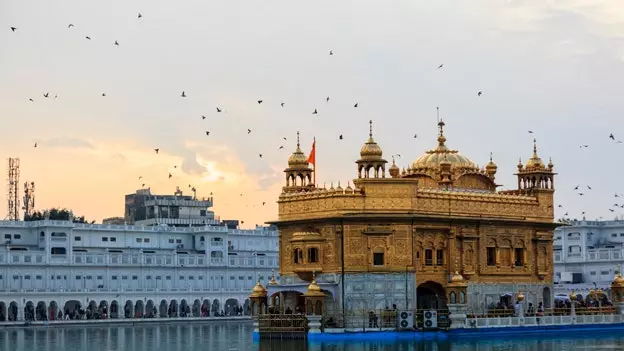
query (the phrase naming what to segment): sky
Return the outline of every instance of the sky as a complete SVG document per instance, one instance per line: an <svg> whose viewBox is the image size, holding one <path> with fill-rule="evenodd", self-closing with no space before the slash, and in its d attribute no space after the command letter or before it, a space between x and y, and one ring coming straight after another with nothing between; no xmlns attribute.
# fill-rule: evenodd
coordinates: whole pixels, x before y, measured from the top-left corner
<svg viewBox="0 0 624 351"><path fill-rule="evenodd" d="M537 138L538 153L546 163L551 156L556 170L556 216L612 219L624 211L612 205L624 203L622 180L624 144L609 139L609 133L624 141L624 98L624 5L617 1L580 0L520 1L486 0L460 1L370 0L318 1L183 0L89 1L4 0L0 2L0 151L5 168L9 157L21 158L21 183L35 181L36 208L65 207L92 220L124 215L124 194L133 193L144 184L155 193L172 194L178 186L187 194L194 185L199 197L214 195L216 214L222 219L242 219L246 228L277 218L277 200L284 181L283 169L296 146L296 132L300 130L302 150L309 153L314 136L317 141L317 184L346 183L357 175L355 162L372 120L374 136L389 161L394 153L403 168L437 143L436 105L446 125L447 144L480 165L488 163L490 151L498 165L497 182L505 189L514 189L517 159L527 160L532 155L532 139ZM0 202L0 214L7 213L5 200Z"/></svg>

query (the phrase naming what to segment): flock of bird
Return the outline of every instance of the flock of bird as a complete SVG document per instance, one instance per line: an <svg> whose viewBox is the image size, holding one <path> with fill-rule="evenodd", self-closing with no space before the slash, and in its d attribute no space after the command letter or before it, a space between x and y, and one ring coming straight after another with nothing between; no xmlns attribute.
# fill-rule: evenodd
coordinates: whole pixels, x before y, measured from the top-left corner
<svg viewBox="0 0 624 351"><path fill-rule="evenodd" d="M49 92L44 92L42 95L44 99L58 99L58 94L52 94ZM214 107L217 114L223 113L227 113L227 109L222 104ZM581 190L585 189L580 185L576 185L573 190L580 196L584 196L586 194ZM609 208L609 212L615 212L614 208L624 208L624 203L620 204L614 203L613 208ZM319 115L320 106L311 108L311 115ZM139 176L138 179L143 189L148 185L144 180L143 176ZM610 133L608 138L621 145L622 141L615 138L614 134ZM189 98L188 92L184 90L180 93L179 98L185 99ZM259 105L266 104L264 99L257 99L255 102ZM175 177L174 172L169 172L166 178L171 179ZM196 192L196 187L189 183L188 187L191 191ZM20 30L16 27L11 25L10 30L15 33ZM161 149L161 147L154 147L153 151L158 155ZM113 46L120 46L119 40L114 40L112 43ZM483 96L483 91L480 90L475 93L477 97ZM353 108L359 108L360 102L353 102ZM444 69L444 63L438 65L436 69L440 70ZM281 108L286 105L286 101L278 101ZM208 137L211 135L211 130L205 130L205 136ZM66 28L70 29L75 28L74 24L69 23ZM344 140L344 134L339 134L337 140ZM589 148L590 146L586 144L581 144L579 148ZM199 117L203 120L210 118L204 114ZM615 193L614 198L624 197L624 195ZM252 129L246 128L247 135L252 134ZM336 55L332 49L327 53L331 56ZM139 20L144 16L139 12L136 17ZM330 102L330 96L324 98L326 104ZM83 38L87 40L92 40L91 36L87 35ZM563 216L565 219L569 219L567 210ZM35 99L29 96L28 101L34 103ZM587 192L592 190L591 186L586 185ZM278 150L284 149L284 144L278 146ZM106 93L101 91L101 97L106 97ZM258 153L258 158L263 158L263 153ZM529 129L528 134L534 134L534 131ZM38 143L34 142L34 148L38 147ZM265 205L267 201L262 201L261 206ZM283 141L287 141L287 137L282 137ZM418 134L414 134L414 138L418 138ZM585 215L585 210L580 214ZM179 168L175 164L174 169ZM557 207L563 208L562 204ZM211 191L210 196L214 195ZM397 154L393 156L401 156Z"/></svg>

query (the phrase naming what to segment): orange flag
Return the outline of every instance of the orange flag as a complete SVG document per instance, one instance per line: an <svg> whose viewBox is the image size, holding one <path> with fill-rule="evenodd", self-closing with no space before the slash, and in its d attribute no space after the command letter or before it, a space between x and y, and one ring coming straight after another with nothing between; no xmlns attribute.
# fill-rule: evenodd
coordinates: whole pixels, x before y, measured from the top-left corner
<svg viewBox="0 0 624 351"><path fill-rule="evenodd" d="M315 165L315 139L312 146L312 149L309 155L307 162L312 164Z"/></svg>

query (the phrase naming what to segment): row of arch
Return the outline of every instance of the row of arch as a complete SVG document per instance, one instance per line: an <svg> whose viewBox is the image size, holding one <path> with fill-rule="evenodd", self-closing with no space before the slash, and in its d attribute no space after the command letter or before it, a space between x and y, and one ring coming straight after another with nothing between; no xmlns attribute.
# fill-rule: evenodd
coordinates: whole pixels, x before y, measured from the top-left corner
<svg viewBox="0 0 624 351"><path fill-rule="evenodd" d="M71 319L98 319L121 318L163 318L186 317L196 317L244 315L249 315L250 309L250 302L247 298L242 305L237 299L231 298L226 300L223 307L217 298L212 301L196 299L191 303L184 299L179 302L174 299L170 301L163 299L158 304L152 299L134 301L130 300L122 301L113 300L110 304L105 299L99 302L92 300L84 306L77 300L67 301L62 308L55 300L47 304L43 301L36 302L28 301L23 309L23 313L21 317L17 301L13 301L8 304L0 301L0 322L7 321L16 321L22 318L27 321L37 321Z"/></svg>

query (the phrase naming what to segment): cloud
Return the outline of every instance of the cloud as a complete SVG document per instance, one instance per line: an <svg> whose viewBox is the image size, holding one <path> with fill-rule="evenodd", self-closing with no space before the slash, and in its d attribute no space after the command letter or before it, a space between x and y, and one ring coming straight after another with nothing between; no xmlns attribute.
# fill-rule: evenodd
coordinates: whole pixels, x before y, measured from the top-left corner
<svg viewBox="0 0 624 351"><path fill-rule="evenodd" d="M81 149L94 149L94 146L89 142L85 140L71 137L56 137L47 140L42 143L41 142L42 146L53 148L60 148Z"/></svg>

